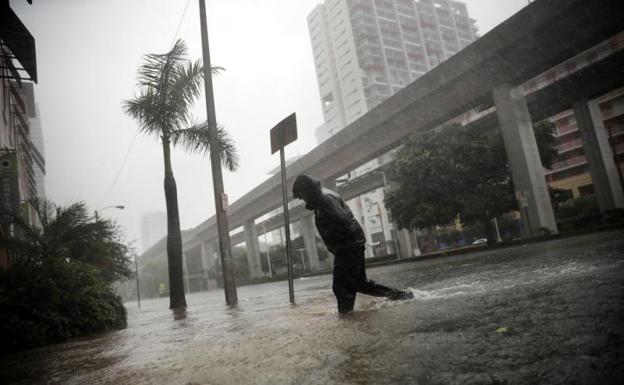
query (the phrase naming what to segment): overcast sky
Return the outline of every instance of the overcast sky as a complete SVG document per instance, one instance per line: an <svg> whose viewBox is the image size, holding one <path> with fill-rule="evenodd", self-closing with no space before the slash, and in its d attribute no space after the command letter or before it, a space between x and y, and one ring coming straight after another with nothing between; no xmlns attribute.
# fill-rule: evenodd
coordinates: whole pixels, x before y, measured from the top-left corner
<svg viewBox="0 0 624 385"><path fill-rule="evenodd" d="M35 38L39 82L35 87L35 96L40 108L47 170L46 185L48 198L61 205L84 200L93 210L111 205L125 204L125 210L107 209L100 215L116 219L136 247L140 248L139 220L143 212L164 211L162 146L152 137L137 135L137 124L122 112L120 100L132 97L136 82L136 71L145 53L159 53L167 51L176 37L186 41L191 59L201 58L198 0L190 0L184 17L187 0L34 0L31 6L24 0L11 0L11 5ZM306 16L321 1L317 0L206 0L211 56L212 63L227 69L213 80L217 120L226 127L236 142L241 160L241 169L235 173L224 172L225 188L231 203L266 179L268 172L279 165L279 154L270 155L269 129L292 112L297 112L299 140L287 147L286 157L306 154L316 145L314 130L323 122L306 20ZM209 158L174 151L172 158L177 185L182 229L192 228L214 214ZM482 35L526 5L527 0L467 0L468 10ZM196 118L205 120L205 105L202 98L195 106Z"/></svg>

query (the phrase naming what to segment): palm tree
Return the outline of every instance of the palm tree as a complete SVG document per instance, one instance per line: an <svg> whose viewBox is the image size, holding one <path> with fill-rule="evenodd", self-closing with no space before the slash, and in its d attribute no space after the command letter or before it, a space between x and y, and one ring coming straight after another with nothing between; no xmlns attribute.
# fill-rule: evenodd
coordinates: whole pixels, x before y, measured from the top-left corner
<svg viewBox="0 0 624 385"><path fill-rule="evenodd" d="M167 246L170 298L170 308L174 309L186 306L183 282L182 255L182 244L177 197L177 189L172 170L170 150L171 145L180 145L188 151L206 153L210 152L209 130L206 122L198 124L194 122L189 110L200 93L203 80L203 67L199 60L192 62L186 59L186 46L182 40L178 40L170 51L164 54L149 54L144 57L144 62L138 69L138 80L139 92L134 98L123 101L123 107L126 113L138 121L140 129L143 133L160 137L162 144L165 170L164 185L168 225ZM222 164L232 172L238 168L238 158L234 144L222 127L218 127L219 153ZM211 68L212 73L218 72L220 68Z"/></svg>

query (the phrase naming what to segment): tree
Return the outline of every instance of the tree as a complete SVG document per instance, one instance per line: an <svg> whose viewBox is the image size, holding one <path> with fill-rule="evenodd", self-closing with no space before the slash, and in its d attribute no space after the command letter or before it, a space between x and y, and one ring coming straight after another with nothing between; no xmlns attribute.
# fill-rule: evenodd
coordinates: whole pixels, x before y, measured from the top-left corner
<svg viewBox="0 0 624 385"><path fill-rule="evenodd" d="M170 149L171 145L180 145L188 151L206 153L211 152L208 126L206 122L198 124L194 122L189 109L200 94L203 78L203 70L200 60L193 62L186 60L186 45L179 39L170 51L164 54L149 54L145 56L144 63L138 69L138 79L139 93L134 98L122 101L125 112L138 121L141 132L160 138L162 144L165 170L164 185L168 224L167 247L170 299L170 309L186 307L183 278L182 255L182 244L177 197L177 188L172 169ZM219 155L224 166L233 172L238 166L238 158L234 144L222 127L218 127ZM219 68L213 68L212 73L218 72Z"/></svg>
<svg viewBox="0 0 624 385"><path fill-rule="evenodd" d="M0 338L4 341L0 350L16 350L61 341L69 337L115 328L123 328L126 324L126 312L120 297L114 293L110 283L133 276L129 268L130 250L123 242L123 236L118 226L107 220L92 220L84 203L76 203L62 208L48 201L38 200L31 203L40 218L41 225L34 226L27 223L19 215L8 213L16 230L10 238L0 240L0 245L8 249L12 257L12 264L8 270L0 272Z"/></svg>
<svg viewBox="0 0 624 385"><path fill-rule="evenodd" d="M489 226L491 218L496 217L517 208L513 184L502 137L497 129L469 128L456 125L448 125L439 130L433 130L413 135L402 148L398 151L394 165L398 186L386 194L385 203L391 212L393 220L402 228L414 229L448 224L460 216L462 223L469 224L479 221L485 223L490 241L492 232ZM542 122L535 127L535 133L542 164L549 166L556 155L554 146L553 125L549 122Z"/></svg>

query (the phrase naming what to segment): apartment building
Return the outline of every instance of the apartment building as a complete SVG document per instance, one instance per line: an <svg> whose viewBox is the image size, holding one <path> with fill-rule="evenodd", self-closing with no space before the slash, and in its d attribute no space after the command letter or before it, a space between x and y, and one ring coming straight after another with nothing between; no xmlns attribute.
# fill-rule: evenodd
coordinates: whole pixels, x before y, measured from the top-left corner
<svg viewBox="0 0 624 385"><path fill-rule="evenodd" d="M323 142L398 91L462 49L477 38L477 29L463 2L451 0L327 0L312 10L307 19L313 52L324 122L315 132L318 143ZM392 252L397 237L383 203L383 189L377 189L347 202L357 219L362 225L368 241L367 257ZM371 171L379 165L393 160L392 152L362 166L350 173L349 177L356 177Z"/></svg>
<svg viewBox="0 0 624 385"><path fill-rule="evenodd" d="M574 197L593 195L595 191L592 181L580 131L577 125L573 110L569 109L548 119L555 124L556 146L558 153L557 159L552 165L550 169L545 170L546 179L550 186L570 191ZM619 176L622 176L624 169L624 89L620 88L602 96L597 99L608 139L609 150L620 169Z"/></svg>
<svg viewBox="0 0 624 385"><path fill-rule="evenodd" d="M319 143L325 140L341 129L355 120L390 96L475 40L477 36L474 20L470 19L465 3L449 0L328 0L315 8L308 16L308 22L324 119L325 123L317 129L316 135Z"/></svg>
<svg viewBox="0 0 624 385"><path fill-rule="evenodd" d="M156 211L158 212L149 212L141 215L140 224L142 251L145 252L152 246L162 239L167 235L167 216L166 212Z"/></svg>
<svg viewBox="0 0 624 385"><path fill-rule="evenodd" d="M8 1L1 1L0 6L0 106L1 110L0 125L0 210L17 214L21 213L22 217L32 223L37 219L29 203L30 199L37 196L37 191L35 177L33 148L30 129L30 119L35 113L34 95L30 81L37 82L37 76L34 39L10 7ZM0 215L0 238L14 234L16 230L9 215ZM6 249L0 249L0 268L7 268L10 263L10 256Z"/></svg>
<svg viewBox="0 0 624 385"><path fill-rule="evenodd" d="M578 127L573 109L569 108L549 118L555 125L556 146L558 155L551 168L545 170L546 180L550 186L570 191L574 197L592 195L595 191L589 169L588 161L583 144L583 139ZM593 99L599 106L605 137L608 139L601 144L603 152L613 156L614 161L619 167L618 174L620 181L624 186L624 181L622 177L624 168L624 88L619 88ZM524 84L525 94L529 95L537 90L551 85L573 74L580 69L591 65L624 49L624 32L620 32L609 39L557 66Z"/></svg>

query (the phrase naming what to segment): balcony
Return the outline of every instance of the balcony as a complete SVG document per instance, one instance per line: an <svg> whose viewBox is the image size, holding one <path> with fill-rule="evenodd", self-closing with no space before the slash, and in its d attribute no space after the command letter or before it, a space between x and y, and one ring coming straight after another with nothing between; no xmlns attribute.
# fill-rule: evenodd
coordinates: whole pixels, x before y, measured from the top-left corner
<svg viewBox="0 0 624 385"><path fill-rule="evenodd" d="M558 154L562 154L569 151L583 147L583 144L582 139L578 138L571 141L566 142L562 143L555 147L558 152Z"/></svg>
<svg viewBox="0 0 624 385"><path fill-rule="evenodd" d="M555 137L560 137L579 130L575 123L574 124L570 124L563 126L558 126L556 127L556 131L554 134Z"/></svg>
<svg viewBox="0 0 624 385"><path fill-rule="evenodd" d="M545 170L545 175L549 175L554 174L561 171L575 167L586 164L587 163L587 159L585 155L579 156L562 161L553 163L551 170Z"/></svg>
<svg viewBox="0 0 624 385"><path fill-rule="evenodd" d="M608 129L609 133L608 131L609 136L614 137L624 134L624 124L620 123L620 124L612 126L609 128Z"/></svg>

